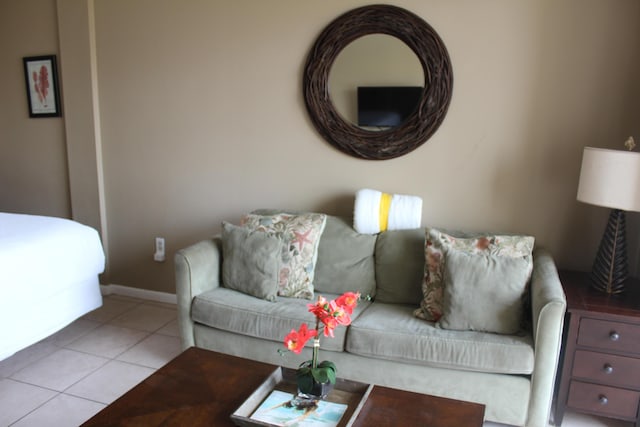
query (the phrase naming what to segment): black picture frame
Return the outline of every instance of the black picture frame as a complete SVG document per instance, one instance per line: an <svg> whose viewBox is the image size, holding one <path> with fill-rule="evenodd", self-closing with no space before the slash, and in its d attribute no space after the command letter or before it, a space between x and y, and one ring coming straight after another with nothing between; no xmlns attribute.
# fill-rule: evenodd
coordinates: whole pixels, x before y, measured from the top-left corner
<svg viewBox="0 0 640 427"><path fill-rule="evenodd" d="M56 59L55 55L24 57L23 59L29 114L30 118L61 117L60 99Z"/></svg>

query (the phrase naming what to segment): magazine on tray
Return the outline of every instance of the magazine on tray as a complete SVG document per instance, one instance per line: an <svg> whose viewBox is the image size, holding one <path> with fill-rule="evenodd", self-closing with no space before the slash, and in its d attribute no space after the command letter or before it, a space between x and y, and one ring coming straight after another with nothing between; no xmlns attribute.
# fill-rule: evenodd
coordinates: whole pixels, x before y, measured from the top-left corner
<svg viewBox="0 0 640 427"><path fill-rule="evenodd" d="M297 409L289 404L294 395L284 392L278 390L274 390L253 413L250 418L277 426L296 427L336 427L347 409L347 405L324 401L319 401L317 406L305 409Z"/></svg>

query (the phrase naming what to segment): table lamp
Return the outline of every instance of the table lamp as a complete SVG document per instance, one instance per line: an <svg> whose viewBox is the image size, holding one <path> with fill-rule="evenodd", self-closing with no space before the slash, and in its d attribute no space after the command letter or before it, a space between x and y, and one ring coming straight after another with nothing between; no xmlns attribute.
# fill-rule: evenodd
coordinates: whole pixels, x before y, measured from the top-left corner
<svg viewBox="0 0 640 427"><path fill-rule="evenodd" d="M591 283L594 288L608 294L617 294L623 292L628 274L628 270L625 219L625 211L640 211L640 153L636 152L586 147L584 149L577 197L579 201L594 205L612 208L607 225L594 262L591 274ZM631 150L635 145L631 136L624 145Z"/></svg>

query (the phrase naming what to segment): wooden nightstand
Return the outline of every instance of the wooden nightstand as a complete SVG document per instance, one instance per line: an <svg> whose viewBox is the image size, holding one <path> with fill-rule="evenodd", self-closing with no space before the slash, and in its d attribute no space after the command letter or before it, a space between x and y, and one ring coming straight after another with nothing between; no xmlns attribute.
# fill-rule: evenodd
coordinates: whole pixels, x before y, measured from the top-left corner
<svg viewBox="0 0 640 427"><path fill-rule="evenodd" d="M557 396L555 418L555 424L560 426L567 406L577 411L635 422L635 427L640 427L640 281L630 278L626 285L626 292L618 296L609 296L591 289L588 273L560 271L560 277L567 298L567 317L565 323L565 336Z"/></svg>

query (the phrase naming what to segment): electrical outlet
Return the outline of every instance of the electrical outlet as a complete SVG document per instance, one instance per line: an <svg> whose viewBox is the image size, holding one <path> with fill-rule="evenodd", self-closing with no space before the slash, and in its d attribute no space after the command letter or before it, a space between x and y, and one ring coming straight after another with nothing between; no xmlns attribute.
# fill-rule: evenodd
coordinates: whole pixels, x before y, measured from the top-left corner
<svg viewBox="0 0 640 427"><path fill-rule="evenodd" d="M154 261L158 262L162 262L165 261L165 239L162 237L156 237L155 240L155 246Z"/></svg>

